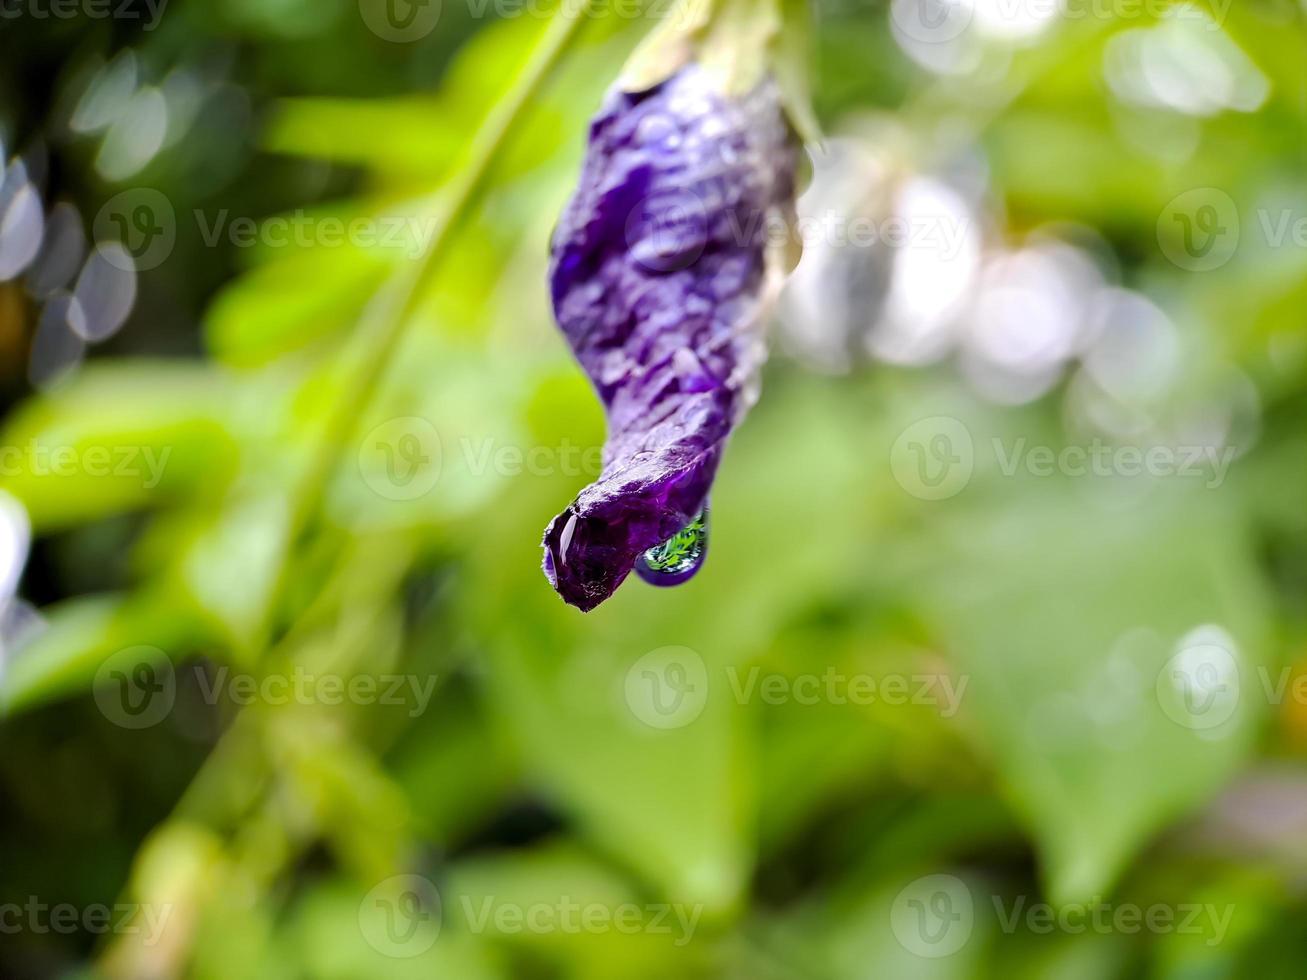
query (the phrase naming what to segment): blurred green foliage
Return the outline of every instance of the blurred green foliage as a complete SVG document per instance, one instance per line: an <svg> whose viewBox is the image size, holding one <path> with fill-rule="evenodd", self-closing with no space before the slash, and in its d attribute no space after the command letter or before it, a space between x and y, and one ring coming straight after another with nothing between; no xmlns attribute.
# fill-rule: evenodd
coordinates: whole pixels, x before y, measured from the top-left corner
<svg viewBox="0 0 1307 980"><path fill-rule="evenodd" d="M1017 408L982 398L955 368L856 363L834 376L777 353L761 401L732 443L714 492L710 559L690 585L659 591L633 581L588 617L562 605L539 573L541 528L591 476L604 420L549 318L545 246L579 163L587 118L650 21L595 15L537 91L430 279L385 376L360 404L306 528L295 528L305 476L369 346L388 286L411 265L414 249L346 242L206 246L202 225L230 217L401 220L426 235L488 110L507 93L550 21L530 14L492 18L445 0L438 27L409 45L375 36L353 2L213 0L167 8L152 32L118 21L8 19L0 29L0 118L10 149L44 133L51 190L91 214L127 187L159 189L175 212L176 248L140 278L136 309L125 330L57 383L30 390L21 366L34 315L24 300L0 305L7 368L5 446L133 452L165 462L158 476L8 467L0 486L25 506L35 539L21 593L40 605L46 628L5 657L0 702L0 905L1 975L148 977L939 977L1296 977L1304 954L1307 704L1270 686L1303 670L1307 572L1307 248L1258 248L1249 217L1232 261L1203 274L1167 262L1158 215L1188 189L1218 187L1244 212L1307 198L1307 12L1289 0L1243 0L1214 13L1270 87L1254 110L1125 115L1102 73L1112 37L1155 23L1147 12L1060 19L1034 41L994 49L970 74L931 73L898 46L883 4L816 5L812 94L828 134L893 124L907 169L981 160L992 248L1054 223L1090 228L1118 283L1152 297L1176 323L1185 357L1166 400L1215 406L1234 370L1256 392L1253 425L1223 482L1011 473L979 450L966 488L942 500L911 492L893 466L897 445L923 418L959 419L975 445L1076 445L1068 382ZM66 108L96 67L131 50L145 79L184 68L209 92L197 120L128 181L103 178L94 138L65 132ZM1204 627L1236 667L1217 690L1238 695L1218 725L1186 724L1166 691L1178 649ZM789 698L740 693L751 677L790 683L832 675L906 684L904 696ZM1076 928L1085 907L1230 911L1226 927ZM238 697L227 682L298 675L378 684L339 698ZM170 685L160 718L125 716L114 685L144 666ZM126 909L122 928L45 929L31 902ZM932 915L966 933L956 951L904 936ZM1131 126L1160 141L1181 124L1194 143L1172 159L1142 151ZM1051 929L1012 911L1043 903L1073 916ZM690 695L690 715L659 716L661 695ZM425 467L411 493L393 465Z"/></svg>

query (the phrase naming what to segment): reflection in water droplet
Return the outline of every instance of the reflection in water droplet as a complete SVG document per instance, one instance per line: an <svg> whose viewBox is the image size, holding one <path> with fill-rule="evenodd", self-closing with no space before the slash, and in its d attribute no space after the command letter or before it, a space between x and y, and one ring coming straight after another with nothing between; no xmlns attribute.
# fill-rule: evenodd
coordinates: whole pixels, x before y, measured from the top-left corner
<svg viewBox="0 0 1307 980"><path fill-rule="evenodd" d="M656 586L671 586L681 584L693 576L703 564L706 554L708 539L708 507L706 503L701 513L684 528L666 541L642 554L636 564L636 571L643 580Z"/></svg>

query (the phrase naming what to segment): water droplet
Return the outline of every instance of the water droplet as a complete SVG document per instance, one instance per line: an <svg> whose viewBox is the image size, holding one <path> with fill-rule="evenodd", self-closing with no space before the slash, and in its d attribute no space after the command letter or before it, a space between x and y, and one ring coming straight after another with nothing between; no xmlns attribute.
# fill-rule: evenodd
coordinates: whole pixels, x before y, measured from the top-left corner
<svg viewBox="0 0 1307 980"><path fill-rule="evenodd" d="M703 564L706 555L708 540L709 508L706 504L700 514L683 529L661 544L644 552L636 562L636 573L645 581L656 586L672 586L681 584L693 576Z"/></svg>

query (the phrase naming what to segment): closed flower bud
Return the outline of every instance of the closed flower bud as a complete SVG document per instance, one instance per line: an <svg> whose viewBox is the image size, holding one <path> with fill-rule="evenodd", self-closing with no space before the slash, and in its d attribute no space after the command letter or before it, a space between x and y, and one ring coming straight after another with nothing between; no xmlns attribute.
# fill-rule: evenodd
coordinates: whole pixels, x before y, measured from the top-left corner
<svg viewBox="0 0 1307 980"><path fill-rule="evenodd" d="M608 429L602 473L545 530L544 571L564 600L587 611L610 596L646 552L673 538L702 514L727 438L756 398L758 373L766 353L762 328L781 273L773 249L775 222L788 220L793 204L796 149L774 84L769 78L738 98L725 93L692 61L652 88L636 93L614 90L594 120L578 188L560 220L552 246L550 276L555 314L563 333L606 408Z"/></svg>

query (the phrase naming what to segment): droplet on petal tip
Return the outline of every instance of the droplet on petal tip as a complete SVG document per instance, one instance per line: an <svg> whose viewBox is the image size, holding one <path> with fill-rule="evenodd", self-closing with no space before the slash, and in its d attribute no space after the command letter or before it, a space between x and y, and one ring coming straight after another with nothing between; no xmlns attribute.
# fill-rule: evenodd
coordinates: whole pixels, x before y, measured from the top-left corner
<svg viewBox="0 0 1307 980"><path fill-rule="evenodd" d="M635 568L640 578L649 584L661 587L680 585L694 576L705 563L708 541L708 508L705 504L704 510L684 528L666 541L644 552L637 561Z"/></svg>

